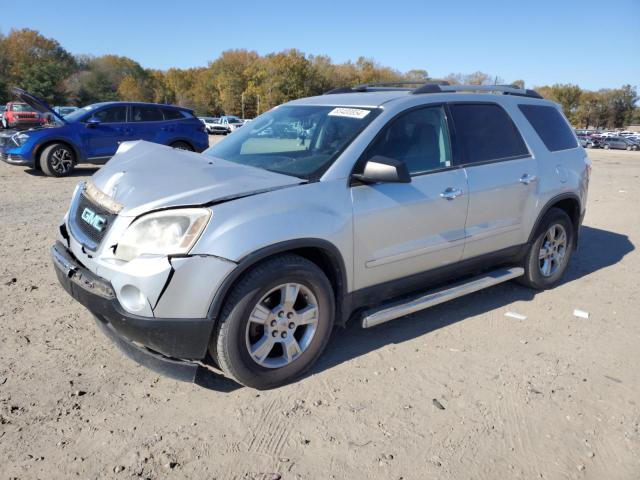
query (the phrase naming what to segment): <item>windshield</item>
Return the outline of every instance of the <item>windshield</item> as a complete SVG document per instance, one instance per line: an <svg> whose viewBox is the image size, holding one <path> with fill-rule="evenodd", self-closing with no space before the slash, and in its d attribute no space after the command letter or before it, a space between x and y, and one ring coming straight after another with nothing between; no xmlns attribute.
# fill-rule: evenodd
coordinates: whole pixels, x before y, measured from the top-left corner
<svg viewBox="0 0 640 480"><path fill-rule="evenodd" d="M83 118L86 114L96 109L100 104L92 104L94 105L89 105L78 109L64 116L65 120L74 122L79 120Z"/></svg>
<svg viewBox="0 0 640 480"><path fill-rule="evenodd" d="M19 112L35 112L35 110L30 106L26 104L13 104L12 107L12 111Z"/></svg>
<svg viewBox="0 0 640 480"><path fill-rule="evenodd" d="M348 145L371 121L379 112L378 110L319 106L285 106L276 108L260 116L219 143L208 149L204 153L211 156L215 156L229 161L311 180L319 177Z"/></svg>

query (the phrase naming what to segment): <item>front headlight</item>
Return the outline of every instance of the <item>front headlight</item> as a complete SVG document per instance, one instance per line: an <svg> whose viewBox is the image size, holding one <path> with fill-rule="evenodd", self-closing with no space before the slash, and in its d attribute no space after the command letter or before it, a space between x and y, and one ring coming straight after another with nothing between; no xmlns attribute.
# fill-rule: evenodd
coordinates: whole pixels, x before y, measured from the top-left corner
<svg viewBox="0 0 640 480"><path fill-rule="evenodd" d="M25 133L17 133L12 136L13 143L14 142L17 146L21 146L23 145L28 141L29 137L29 135Z"/></svg>
<svg viewBox="0 0 640 480"><path fill-rule="evenodd" d="M185 208L160 211L142 216L131 224L125 232L117 246L115 257L122 260L129 261L143 254L168 255L183 254L188 253L204 230L211 216L210 210L202 208Z"/></svg>

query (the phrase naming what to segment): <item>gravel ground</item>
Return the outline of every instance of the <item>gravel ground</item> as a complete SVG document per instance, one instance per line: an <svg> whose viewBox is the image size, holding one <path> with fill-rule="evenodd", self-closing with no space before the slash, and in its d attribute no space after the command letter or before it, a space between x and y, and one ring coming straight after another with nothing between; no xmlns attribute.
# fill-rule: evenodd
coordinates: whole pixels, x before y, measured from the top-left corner
<svg viewBox="0 0 640 480"><path fill-rule="evenodd" d="M99 333L88 313L58 286L47 254L75 184L94 172L95 168L79 168L74 178L54 179L0 163L0 478L61 478L356 479L458 479L463 478L640 479L640 300L638 290L640 259L635 245L640 241L640 153L589 151L595 167L580 248L561 287L538 294L510 282L373 329L362 331L354 321L346 330L336 330L327 352L309 376L290 386L261 393L217 377L206 378L202 387L163 378L127 359ZM527 316L524 321L504 316L508 310ZM574 308L589 312L589 319L574 317Z"/></svg>

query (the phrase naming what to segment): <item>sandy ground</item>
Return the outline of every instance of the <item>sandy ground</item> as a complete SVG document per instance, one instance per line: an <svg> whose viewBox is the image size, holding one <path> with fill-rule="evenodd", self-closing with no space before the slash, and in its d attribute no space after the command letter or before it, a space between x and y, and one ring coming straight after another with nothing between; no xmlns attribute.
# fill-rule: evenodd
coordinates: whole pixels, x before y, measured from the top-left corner
<svg viewBox="0 0 640 480"><path fill-rule="evenodd" d="M164 379L127 359L98 332L88 313L58 286L47 254L75 184L96 170L81 167L73 178L54 179L0 163L0 479L64 478L334 479L636 479L640 478L640 304L639 289L640 257L635 247L640 243L640 153L589 151L595 167L580 249L574 258L564 284L551 291L535 293L514 284L502 285L365 332L354 322L345 330L336 330L327 352L309 376L290 386L262 393L213 377L203 387ZM508 310L528 316L525 321L504 317ZM589 312L589 319L573 317L576 308Z"/></svg>

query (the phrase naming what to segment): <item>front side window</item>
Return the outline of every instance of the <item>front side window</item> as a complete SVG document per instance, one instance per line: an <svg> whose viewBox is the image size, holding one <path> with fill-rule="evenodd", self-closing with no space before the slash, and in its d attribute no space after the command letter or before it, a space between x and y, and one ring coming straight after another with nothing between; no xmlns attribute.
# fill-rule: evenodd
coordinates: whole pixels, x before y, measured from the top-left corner
<svg viewBox="0 0 640 480"><path fill-rule="evenodd" d="M439 106L413 110L398 117L382 130L366 153L366 158L369 159L378 155L403 161L412 175L418 174L441 169L451 166L451 149L446 117L443 107Z"/></svg>
<svg viewBox="0 0 640 480"><path fill-rule="evenodd" d="M106 108L95 113L92 117L98 120L102 123L124 123L126 120L126 106L115 106L113 107Z"/></svg>
<svg viewBox="0 0 640 480"><path fill-rule="evenodd" d="M530 154L521 136L506 111L496 104L490 103L483 103L473 104L461 103L459 104L451 104L450 108L455 126L456 135L460 139L465 158L464 163L470 164L524 157Z"/></svg>
<svg viewBox="0 0 640 480"><path fill-rule="evenodd" d="M282 106L265 113L236 131L230 137L208 149L203 153L229 161L307 179L317 179L331 164L335 159L371 121L380 112L374 109L315 106Z"/></svg>
<svg viewBox="0 0 640 480"><path fill-rule="evenodd" d="M138 105L134 105L132 108L132 122L141 122L160 121L164 120L163 114L159 108L154 106Z"/></svg>

